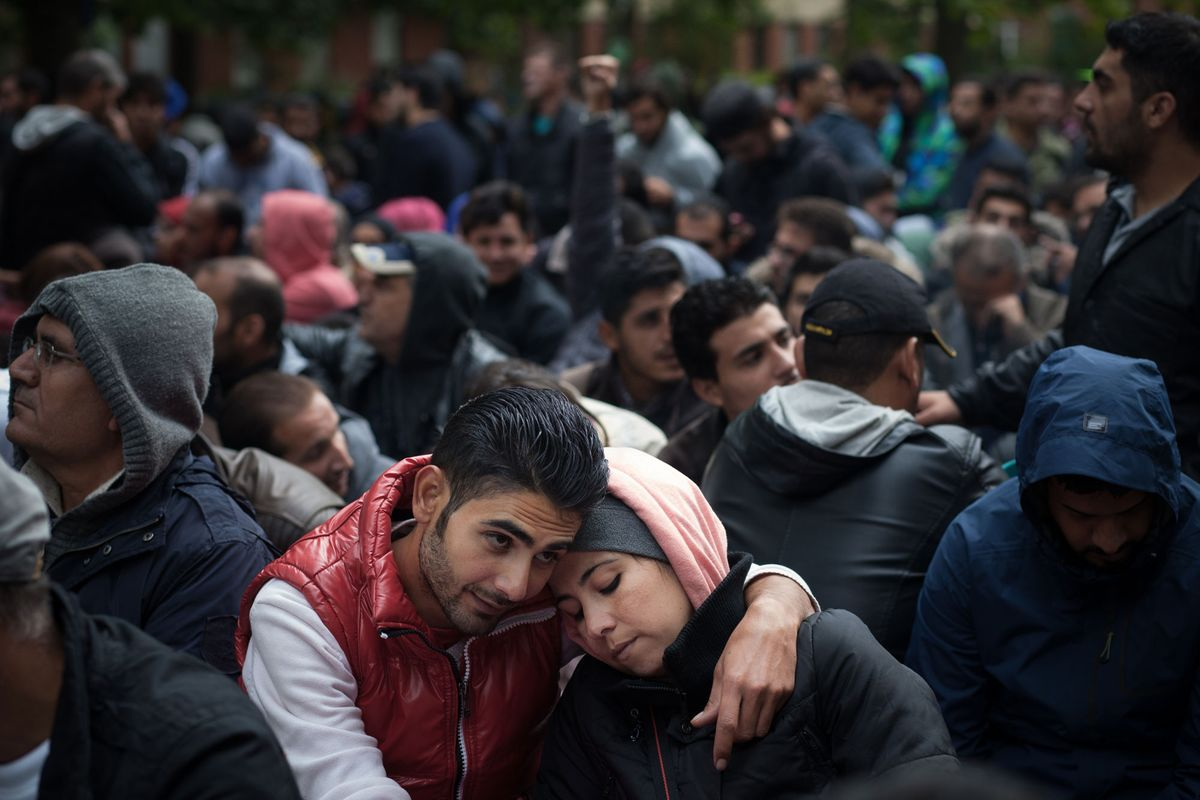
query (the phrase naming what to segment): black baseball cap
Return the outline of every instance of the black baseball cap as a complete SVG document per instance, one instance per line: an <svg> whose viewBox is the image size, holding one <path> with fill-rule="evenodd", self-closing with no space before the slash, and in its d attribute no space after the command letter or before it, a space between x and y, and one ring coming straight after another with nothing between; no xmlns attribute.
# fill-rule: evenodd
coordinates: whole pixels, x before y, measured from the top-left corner
<svg viewBox="0 0 1200 800"><path fill-rule="evenodd" d="M832 269L816 287L802 317L801 328L806 336L835 340L842 336L882 333L905 334L915 336L927 343L938 345L951 359L957 354L930 324L926 308L926 293L920 285L894 268L876 259L860 258L845 262ZM811 318L814 312L823 305L835 301L850 303L862 311L862 316L846 320L814 322Z"/></svg>

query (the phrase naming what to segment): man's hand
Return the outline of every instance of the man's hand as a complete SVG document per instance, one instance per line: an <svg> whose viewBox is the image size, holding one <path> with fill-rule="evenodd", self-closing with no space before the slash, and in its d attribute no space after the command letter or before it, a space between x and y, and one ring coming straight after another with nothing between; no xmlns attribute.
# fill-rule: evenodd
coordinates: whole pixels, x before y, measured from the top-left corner
<svg viewBox="0 0 1200 800"><path fill-rule="evenodd" d="M1069 242L1060 241L1044 235L1039 238L1039 242L1050 255L1049 262L1052 280L1056 286L1061 286L1067 282L1073 271L1078 252L1077 247Z"/></svg>
<svg viewBox="0 0 1200 800"><path fill-rule="evenodd" d="M989 301L986 308L992 319L998 319L1003 327L1005 335L1010 337L1026 323L1026 317L1023 305L1019 296L1015 293L1002 296Z"/></svg>
<svg viewBox="0 0 1200 800"><path fill-rule="evenodd" d="M776 575L766 575L752 582L746 589L747 612L731 636L716 666L709 698L705 708L690 721L694 728L716 723L713 758L717 770L725 770L735 742L743 742L766 735L777 712L791 696L795 683L797 633L803 620L816 611L811 599L792 579Z"/></svg>
<svg viewBox="0 0 1200 800"><path fill-rule="evenodd" d="M918 423L925 426L940 424L956 424L962 421L962 413L947 391L922 391L919 396L917 413L915 418Z"/></svg>
<svg viewBox="0 0 1200 800"><path fill-rule="evenodd" d="M619 72L619 63L616 58L607 55L586 56L578 61L582 91L589 113L604 113L612 110L612 96L616 86Z"/></svg>
<svg viewBox="0 0 1200 800"><path fill-rule="evenodd" d="M674 199L674 192L670 184L665 180L661 178L653 176L649 176L644 179L644 187L649 203L655 206L670 206Z"/></svg>

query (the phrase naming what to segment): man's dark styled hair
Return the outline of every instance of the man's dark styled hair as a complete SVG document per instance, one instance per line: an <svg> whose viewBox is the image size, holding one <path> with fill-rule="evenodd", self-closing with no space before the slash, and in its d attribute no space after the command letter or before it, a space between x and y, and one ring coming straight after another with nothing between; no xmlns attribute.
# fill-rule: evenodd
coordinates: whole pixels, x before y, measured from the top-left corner
<svg viewBox="0 0 1200 800"><path fill-rule="evenodd" d="M160 105L165 106L167 99L166 85L162 78L152 73L146 72L134 72L129 75L125 90L121 99L122 104L135 100L143 100L152 105Z"/></svg>
<svg viewBox="0 0 1200 800"><path fill-rule="evenodd" d="M678 361L690 379L716 379L716 355L711 346L711 339L716 332L735 321L752 314L765 304L775 304L775 299L768 288L743 277L736 276L703 281L689 288L672 309L670 316L673 345Z"/></svg>
<svg viewBox="0 0 1200 800"><path fill-rule="evenodd" d="M852 241L857 232L857 228L846 212L844 206L837 201L819 197L802 197L785 202L779 209L777 216L778 223L790 222L811 232L815 245L822 245L834 247L847 251L852 250Z"/></svg>
<svg viewBox="0 0 1200 800"><path fill-rule="evenodd" d="M898 350L912 337L908 334L871 333L841 336L834 339L806 336L804 342L804 360L806 377L841 387L859 393L871 385L882 373ZM806 321L821 324L859 319L865 314L857 305L845 301L831 301L821 304L809 312Z"/></svg>
<svg viewBox="0 0 1200 800"><path fill-rule="evenodd" d="M993 156L984 163L981 172L997 172L1011 182L1027 186L1029 182L1029 174L1027 164L1021 159L1004 156Z"/></svg>
<svg viewBox="0 0 1200 800"><path fill-rule="evenodd" d="M602 277L600 289L601 311L602 318L615 327L619 327L635 296L643 290L661 288L677 282L685 282L684 272L677 258L668 250L656 247L644 251L628 249L618 252L617 263Z"/></svg>
<svg viewBox="0 0 1200 800"><path fill-rule="evenodd" d="M59 97L63 99L77 98L84 94L96 80L106 87L114 86L123 87L125 83L125 75L114 58L103 50L85 50L77 52L70 56L60 69L57 82L57 92Z"/></svg>
<svg viewBox="0 0 1200 800"><path fill-rule="evenodd" d="M980 214L988 202L993 199L1000 199L1018 203L1024 207L1026 222L1032 221L1033 204L1028 192L1019 184L1011 183L992 186L988 187L979 194L972 209L974 214Z"/></svg>
<svg viewBox="0 0 1200 800"><path fill-rule="evenodd" d="M819 76L820 70L827 64L823 60L814 58L805 58L796 61L791 65L780 72L776 80L776 85L785 88L791 97L795 98L798 94L801 85L816 80Z"/></svg>
<svg viewBox="0 0 1200 800"><path fill-rule="evenodd" d="M507 387L477 397L462 405L448 421L430 462L444 471L452 493L444 513L450 514L470 500L502 492L526 491L542 495L559 509L584 514L605 495L608 479L608 467L598 435L586 415L559 390Z"/></svg>
<svg viewBox="0 0 1200 800"><path fill-rule="evenodd" d="M642 77L631 82L625 93L625 105L627 106L640 99L649 98L661 111L670 112L674 106L672 100L665 87L657 80L647 77Z"/></svg>
<svg viewBox="0 0 1200 800"><path fill-rule="evenodd" d="M753 86L741 81L728 81L720 84L710 91L703 104L701 113L706 135L712 141L719 142L733 138L748 131L764 128L768 125L772 116L771 107Z"/></svg>
<svg viewBox="0 0 1200 800"><path fill-rule="evenodd" d="M1200 20L1188 15L1176 13L1142 13L1122 20L1110 22L1106 29L1106 42L1111 49L1120 51L1122 67L1130 74L1134 102L1140 103L1156 92L1168 92L1176 98L1175 111L1184 137L1194 146L1200 146L1200 69Z"/></svg>
<svg viewBox="0 0 1200 800"><path fill-rule="evenodd" d="M848 65L843 72L843 83L847 88L853 85L865 91L869 91L884 87L898 90L900 83L899 71L891 64L875 56L868 55L855 60Z"/></svg>
<svg viewBox="0 0 1200 800"><path fill-rule="evenodd" d="M267 344L280 342L285 309L282 287L278 280L267 279L268 273L256 267L265 265L253 258L242 256L216 258L198 265L196 272L230 270L235 274L235 283L229 299L230 326L255 313L263 318L263 332L262 341Z"/></svg>
<svg viewBox="0 0 1200 800"><path fill-rule="evenodd" d="M230 152L236 152L243 151L254 143L259 135L258 117L254 109L246 104L239 103L229 106L219 117L219 124L225 144Z"/></svg>
<svg viewBox="0 0 1200 800"><path fill-rule="evenodd" d="M444 87L440 77L436 71L424 66L411 66L403 69L399 76L399 83L408 89L415 90L418 102L423 109L430 110L439 110L442 106L444 95Z"/></svg>
<svg viewBox="0 0 1200 800"><path fill-rule="evenodd" d="M306 410L315 394L321 392L319 386L308 378L271 371L254 374L238 382L228 394L219 422L219 430L223 446L238 450L251 447L257 448L276 456L282 456L282 449L275 441L272 434L274 427Z"/></svg>
<svg viewBox="0 0 1200 800"><path fill-rule="evenodd" d="M720 237L725 240L732 231L731 209L728 203L715 195L700 195L696 199L680 208L677 214L699 221L715 215L721 220Z"/></svg>
<svg viewBox="0 0 1200 800"><path fill-rule="evenodd" d="M1050 83L1054 80L1047 73L1031 70L1014 73L1007 80L1005 86L1005 96L1007 100L1013 100L1028 86L1042 86Z"/></svg>
<svg viewBox="0 0 1200 800"><path fill-rule="evenodd" d="M471 193L459 216L459 227L464 238L478 227L498 224L504 215L510 213L516 217L522 230L533 238L535 222L533 211L525 192L519 185L508 181L496 180L475 188Z"/></svg>

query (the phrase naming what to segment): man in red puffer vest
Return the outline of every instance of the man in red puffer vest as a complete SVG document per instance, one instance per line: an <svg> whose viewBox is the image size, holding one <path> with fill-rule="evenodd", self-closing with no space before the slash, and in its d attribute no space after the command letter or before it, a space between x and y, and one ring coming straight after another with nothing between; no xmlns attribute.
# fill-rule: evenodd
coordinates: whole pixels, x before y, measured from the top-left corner
<svg viewBox="0 0 1200 800"><path fill-rule="evenodd" d="M389 469L366 494L299 541L255 578L243 600L236 641L244 686L279 738L304 798L514 798L533 784L544 726L555 704L563 647L553 602L545 586L555 563L573 539L584 514L605 494L608 468L598 438L586 417L559 392L509 387L477 398L454 413L433 455L410 458ZM782 617L777 637L794 636L804 612L799 587L780 577L792 593L781 610L775 590L759 604L760 613ZM748 663L776 644L775 628L763 629L761 618L741 656ZM720 689L746 708L766 708L768 723L777 703L744 692L754 681Z"/></svg>

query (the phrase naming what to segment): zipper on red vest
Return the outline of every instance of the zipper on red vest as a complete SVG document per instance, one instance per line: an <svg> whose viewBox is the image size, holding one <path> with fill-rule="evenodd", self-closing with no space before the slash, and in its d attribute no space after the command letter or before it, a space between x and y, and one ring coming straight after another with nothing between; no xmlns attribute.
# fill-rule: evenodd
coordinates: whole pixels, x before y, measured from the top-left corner
<svg viewBox="0 0 1200 800"><path fill-rule="evenodd" d="M394 635L416 635L430 649L447 657L458 692L459 705L457 710L456 743L456 771L454 797L458 800L462 800L468 764L465 739L465 719L469 714L468 680L470 671L469 646L474 637L468 638L463 647L464 670L460 673L457 661L450 652L432 644L422 631L415 628L395 628L391 629L379 629L380 638L387 640Z"/></svg>

